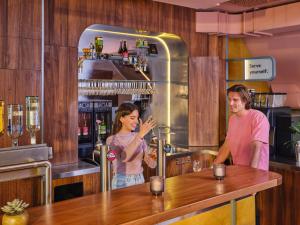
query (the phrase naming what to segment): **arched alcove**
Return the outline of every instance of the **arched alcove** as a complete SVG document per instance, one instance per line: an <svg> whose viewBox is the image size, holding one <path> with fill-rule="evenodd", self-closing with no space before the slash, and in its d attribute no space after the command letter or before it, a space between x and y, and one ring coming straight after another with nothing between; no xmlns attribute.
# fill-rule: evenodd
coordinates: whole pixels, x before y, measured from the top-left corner
<svg viewBox="0 0 300 225"><path fill-rule="evenodd" d="M120 27L95 24L86 28L79 39L78 46L78 57L80 61L80 67L78 71L78 78L79 82L89 79L106 80L116 81L125 80L133 80L129 78L136 76L135 80L145 80L149 80L155 87L155 94L152 95L148 110L148 114L152 114L157 121L159 125L163 125L170 126L172 130L175 134L167 137L172 144L179 145L188 145L188 54L186 46L180 37L172 34L129 29ZM123 75L122 70L114 61L118 59L118 51L121 40L126 40L127 46L129 53L133 55L140 51L146 51L145 55L147 62L147 73L143 74L138 72L133 76ZM96 36L101 36L103 39L102 59L94 59L90 56L83 58L82 48L89 48L90 44L94 42ZM122 97L118 96L117 100L109 96L81 96L79 91L78 101L87 101L107 98L117 102L117 105L114 101L113 106L116 107L124 100L134 100L127 95ZM155 46L157 50L157 54L149 54L148 49L144 50L137 49L136 42L139 39Z"/></svg>

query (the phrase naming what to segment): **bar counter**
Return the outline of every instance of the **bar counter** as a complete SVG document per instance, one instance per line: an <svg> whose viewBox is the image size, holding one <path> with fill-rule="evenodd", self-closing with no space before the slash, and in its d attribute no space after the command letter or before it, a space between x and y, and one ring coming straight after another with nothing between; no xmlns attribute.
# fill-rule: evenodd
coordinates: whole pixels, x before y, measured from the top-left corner
<svg viewBox="0 0 300 225"><path fill-rule="evenodd" d="M264 190L280 185L282 181L281 175L273 172L269 172L241 166L228 166L226 169L226 178L222 181L217 181L213 176L211 168L196 173L192 173L166 179L165 191L163 196L157 197L152 196L149 190L149 183L147 183L126 188L64 201L50 205L32 208L28 210L30 217L30 224L34 225L39 224L49 225L64 224L80 225L83 224L152 224L164 221L204 209Z"/></svg>

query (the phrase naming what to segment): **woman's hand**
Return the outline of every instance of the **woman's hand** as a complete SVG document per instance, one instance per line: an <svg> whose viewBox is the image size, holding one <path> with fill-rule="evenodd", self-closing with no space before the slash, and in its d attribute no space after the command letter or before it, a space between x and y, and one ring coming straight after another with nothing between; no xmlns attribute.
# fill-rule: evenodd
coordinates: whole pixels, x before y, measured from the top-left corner
<svg viewBox="0 0 300 225"><path fill-rule="evenodd" d="M140 138L144 138L144 136L156 126L156 122L152 117L151 115L147 120L143 123L141 119L139 119L140 123L140 132L139 130L138 134Z"/></svg>
<svg viewBox="0 0 300 225"><path fill-rule="evenodd" d="M150 147L150 149L149 149L147 154L149 155L147 156L154 160L158 159L157 158L157 149L155 148Z"/></svg>

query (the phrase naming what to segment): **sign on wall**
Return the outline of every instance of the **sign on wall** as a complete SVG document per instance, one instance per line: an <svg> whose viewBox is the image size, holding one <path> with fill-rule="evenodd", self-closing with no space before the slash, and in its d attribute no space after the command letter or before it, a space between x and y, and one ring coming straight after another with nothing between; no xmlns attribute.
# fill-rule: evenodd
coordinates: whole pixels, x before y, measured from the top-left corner
<svg viewBox="0 0 300 225"><path fill-rule="evenodd" d="M257 58L250 58L244 59L244 75L245 80L272 80L275 78L276 74L275 59L272 57L261 57Z"/></svg>

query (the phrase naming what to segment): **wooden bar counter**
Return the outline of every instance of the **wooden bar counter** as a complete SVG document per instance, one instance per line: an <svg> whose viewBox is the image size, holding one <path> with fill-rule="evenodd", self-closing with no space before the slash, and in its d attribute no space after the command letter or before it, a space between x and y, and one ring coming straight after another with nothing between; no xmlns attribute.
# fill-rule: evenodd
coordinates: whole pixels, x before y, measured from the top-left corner
<svg viewBox="0 0 300 225"><path fill-rule="evenodd" d="M65 224L79 225L86 224L110 224L152 224L168 220L183 215L223 203L264 190L280 185L282 181L281 175L273 172L268 172L247 167L237 166L228 166L226 172L226 178L222 181L218 181L214 179L211 169L166 179L165 191L163 196L157 198L151 195L149 188L149 183L126 188L65 201L45 206L37 207L29 209L30 221L31 225L40 224L46 225Z"/></svg>

